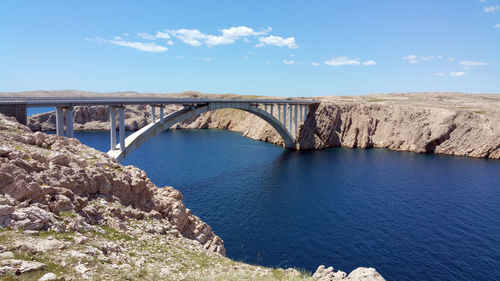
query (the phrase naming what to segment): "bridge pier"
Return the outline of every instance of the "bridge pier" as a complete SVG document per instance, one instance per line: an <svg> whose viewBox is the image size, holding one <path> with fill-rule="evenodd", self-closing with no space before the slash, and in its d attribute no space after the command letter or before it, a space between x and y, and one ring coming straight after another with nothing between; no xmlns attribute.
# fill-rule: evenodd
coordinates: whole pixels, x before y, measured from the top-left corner
<svg viewBox="0 0 500 281"><path fill-rule="evenodd" d="M285 104L283 104L283 114L282 112L283 118L283 123L285 127L286 130L287 125L286 127L287 121L286 123L287 119L286 113L287 111L287 105Z"/></svg>
<svg viewBox="0 0 500 281"><path fill-rule="evenodd" d="M298 121L299 125L302 125L303 115L303 105L300 105L299 108L299 119Z"/></svg>
<svg viewBox="0 0 500 281"><path fill-rule="evenodd" d="M278 121L282 122L281 121L281 105L279 104L277 104L277 109L278 113L277 111L278 115L277 117Z"/></svg>
<svg viewBox="0 0 500 281"><path fill-rule="evenodd" d="M116 135L116 108L119 112L118 121L118 130L119 146L121 151L125 151L125 113L124 115L125 106L109 106L110 122L110 151L117 150Z"/></svg>
<svg viewBox="0 0 500 281"><path fill-rule="evenodd" d="M151 105L151 111L152 119L152 123L155 123L156 121L155 110L155 106L153 105Z"/></svg>
<svg viewBox="0 0 500 281"><path fill-rule="evenodd" d="M116 150L116 111L115 107L111 106L109 107L110 125L110 150Z"/></svg>
<svg viewBox="0 0 500 281"><path fill-rule="evenodd" d="M73 136L73 107L65 107L65 120L66 126L65 130L66 134L66 137L72 138Z"/></svg>
<svg viewBox="0 0 500 281"><path fill-rule="evenodd" d="M56 134L60 136L64 136L64 112L62 107L56 107Z"/></svg>
<svg viewBox="0 0 500 281"><path fill-rule="evenodd" d="M298 113L297 109L297 105L294 105L294 138L298 138L297 137L298 126L297 119L298 121L297 116L298 118L297 113Z"/></svg>
<svg viewBox="0 0 500 281"><path fill-rule="evenodd" d="M164 123L164 106L162 105L161 104L159 108L160 112L160 123Z"/></svg>
<svg viewBox="0 0 500 281"><path fill-rule="evenodd" d="M125 151L125 126L124 128L125 120L125 116L124 112L125 108L126 107L122 106L120 107L119 108L119 137L120 149L121 151Z"/></svg>

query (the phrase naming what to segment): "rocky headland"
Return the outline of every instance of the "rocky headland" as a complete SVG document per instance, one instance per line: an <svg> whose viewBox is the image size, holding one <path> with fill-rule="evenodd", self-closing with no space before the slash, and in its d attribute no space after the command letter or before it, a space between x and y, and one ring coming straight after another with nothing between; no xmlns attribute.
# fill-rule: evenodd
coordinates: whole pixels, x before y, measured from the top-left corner
<svg viewBox="0 0 500 281"><path fill-rule="evenodd" d="M419 153L434 153L496 159L500 159L500 95L477 95L457 93L403 93L401 94L383 94L360 96L333 96L312 98L318 101L320 105L310 108L308 119L301 127L297 143L297 149L321 149L335 147L364 148L385 148L398 151L407 151ZM203 114L173 127L178 129L187 128L208 128L225 129L241 133L247 137L280 145L284 142L271 126L257 116L234 109L223 109ZM109 130L108 112L106 107L77 107L75 111L75 130ZM126 130L138 130L152 120L149 106L129 106L126 110ZM36 131L44 131L55 130L55 113L43 113L29 117L27 126ZM169 95L173 97L207 97L207 95L193 92ZM255 96L221 95L209 95L215 98L255 98ZM61 94L61 92L28 92L21 95L42 95ZM96 95L96 93L67 92L68 95ZM178 110L179 106L167 106L166 113ZM119 93L118 95L132 95L138 93Z"/></svg>
<svg viewBox="0 0 500 281"><path fill-rule="evenodd" d="M269 268L236 262L226 258L223 242L208 226L183 205L181 193L171 187L158 188L147 177L144 171L132 166L123 166L106 154L81 144L78 140L37 132L33 133L29 128L16 122L14 118L0 116L0 277L7 280L235 280L385 280L374 268L358 268L349 274L320 266L314 274L291 269Z"/></svg>

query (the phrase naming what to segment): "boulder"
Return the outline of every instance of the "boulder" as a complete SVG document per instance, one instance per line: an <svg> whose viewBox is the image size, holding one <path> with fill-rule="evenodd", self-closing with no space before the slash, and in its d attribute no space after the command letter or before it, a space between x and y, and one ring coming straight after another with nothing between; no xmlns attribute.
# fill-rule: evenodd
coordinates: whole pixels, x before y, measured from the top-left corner
<svg viewBox="0 0 500 281"><path fill-rule="evenodd" d="M42 277L37 280L40 281L48 281L57 280L57 276L53 273L47 273L42 276Z"/></svg>

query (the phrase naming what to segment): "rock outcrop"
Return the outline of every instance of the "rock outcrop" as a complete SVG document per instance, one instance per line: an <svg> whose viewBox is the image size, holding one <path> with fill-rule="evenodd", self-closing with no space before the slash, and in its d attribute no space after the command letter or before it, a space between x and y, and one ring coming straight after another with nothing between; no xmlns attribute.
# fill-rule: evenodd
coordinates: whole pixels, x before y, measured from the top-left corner
<svg viewBox="0 0 500 281"><path fill-rule="evenodd" d="M321 281L336 281L347 280L370 281L382 281L386 280L373 268L360 267L351 272L349 275L342 271L335 272L332 266L327 268L323 265L320 265L312 276L314 280Z"/></svg>
<svg viewBox="0 0 500 281"><path fill-rule="evenodd" d="M320 149L330 147L370 148L375 147L401 151L410 151L418 153L435 153L487 158L500 159L500 132L495 130L494 126L486 116L472 112L430 108L417 108L405 106L401 106L346 104L339 105L326 103L320 105L312 111L302 128L299 140L300 149Z"/></svg>
<svg viewBox="0 0 500 281"><path fill-rule="evenodd" d="M221 254L225 253L222 240L214 234L209 226L191 213L182 202L182 194L171 187L158 188L147 178L145 172L133 166L124 167L103 153L81 144L78 140L40 133L32 133L30 129L18 123L12 118L0 116L0 226L5 227L19 228L27 230L84 231L96 230L92 225L106 223L104 213L109 213L123 221L131 219L150 219L151 232L178 235L197 241L207 249ZM95 206L96 200L103 200L116 204L115 208L109 205ZM60 215L68 212L75 213L75 216L69 216L62 220Z"/></svg>

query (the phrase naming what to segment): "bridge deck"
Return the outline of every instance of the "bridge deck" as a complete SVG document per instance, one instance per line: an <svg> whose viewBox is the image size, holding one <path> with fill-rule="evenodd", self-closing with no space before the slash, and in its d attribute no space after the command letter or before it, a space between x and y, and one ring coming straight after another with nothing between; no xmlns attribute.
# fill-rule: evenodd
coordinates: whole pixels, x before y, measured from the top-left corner
<svg viewBox="0 0 500 281"><path fill-rule="evenodd" d="M179 104L190 105L207 104L213 102L241 103L262 104L303 104L301 105L319 103L319 101L308 100L270 99L202 99L168 98L151 98L129 97L44 97L0 97L0 105L18 104L25 105L28 107L37 107L56 106L60 107L73 106L110 105L114 106L129 105L146 104L150 105L155 104Z"/></svg>

